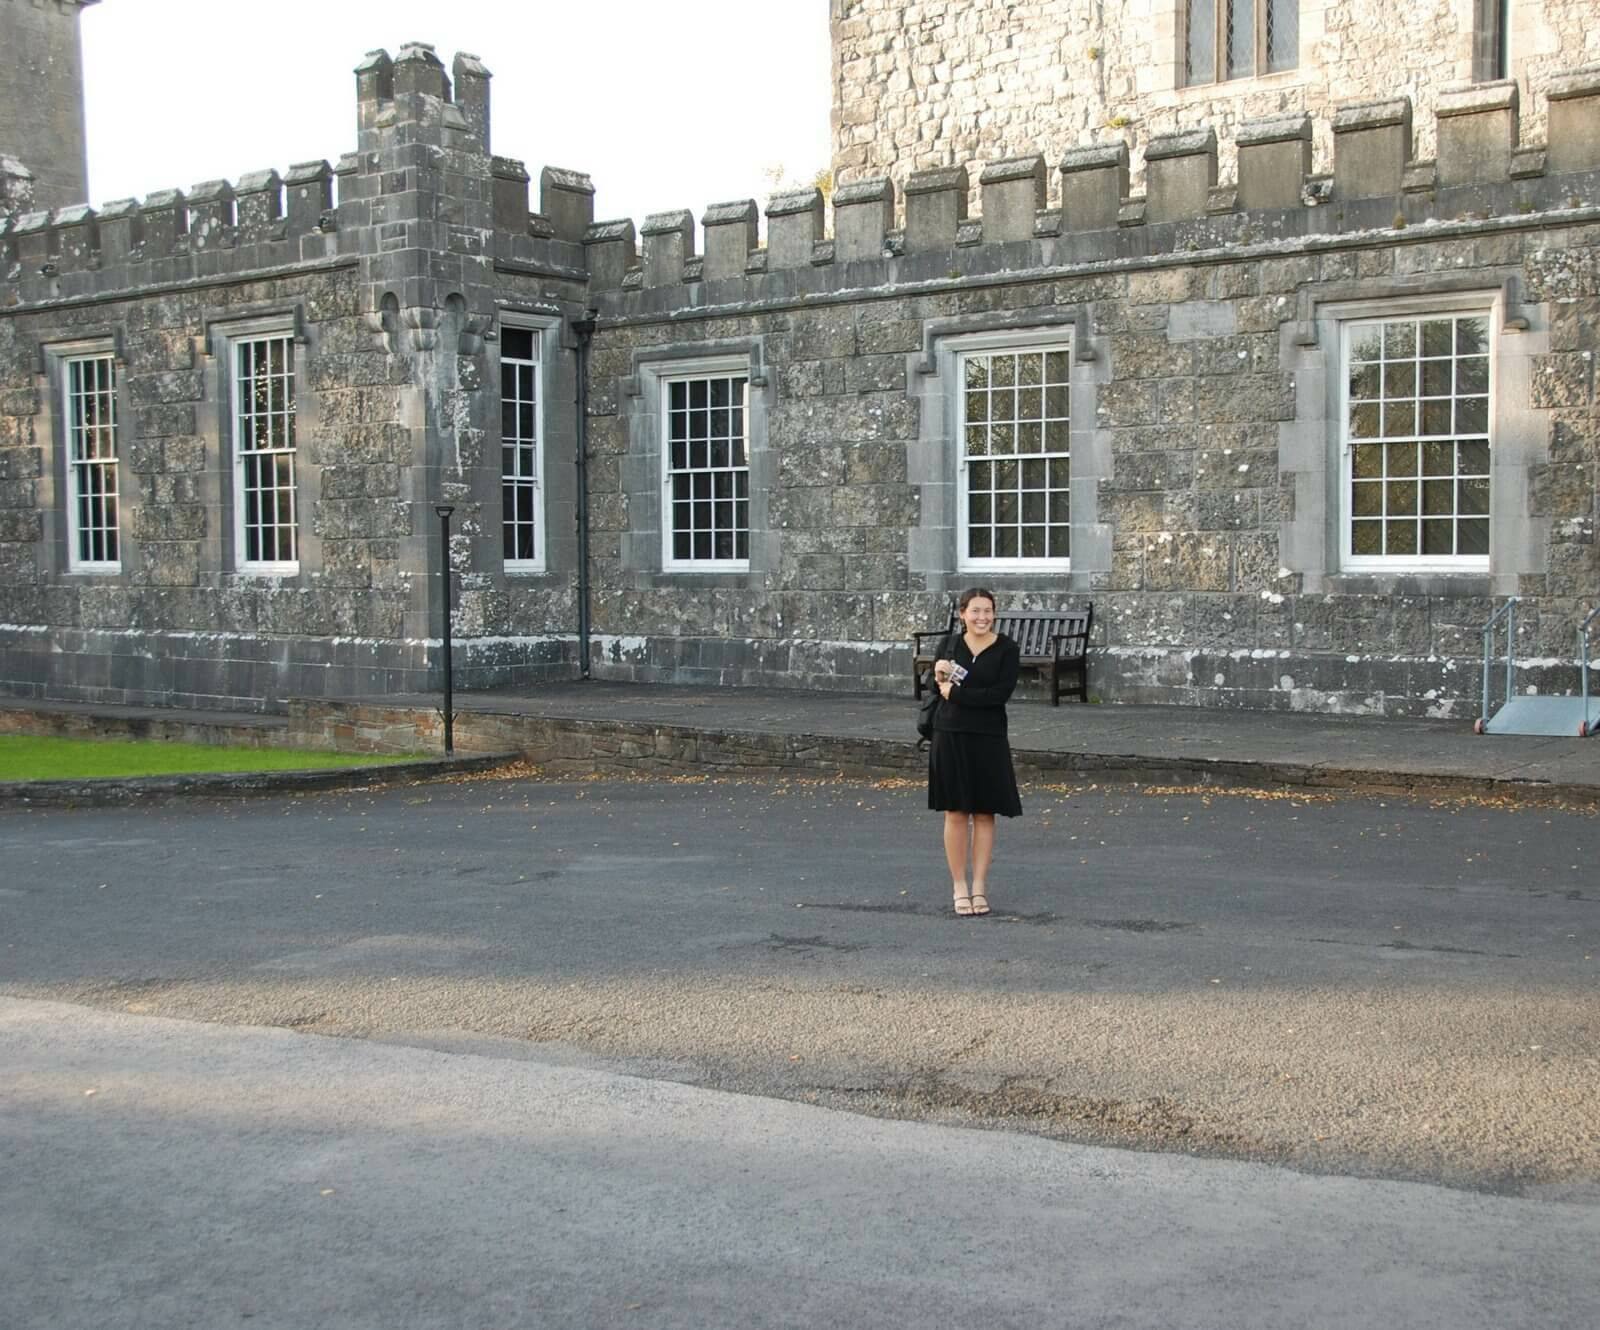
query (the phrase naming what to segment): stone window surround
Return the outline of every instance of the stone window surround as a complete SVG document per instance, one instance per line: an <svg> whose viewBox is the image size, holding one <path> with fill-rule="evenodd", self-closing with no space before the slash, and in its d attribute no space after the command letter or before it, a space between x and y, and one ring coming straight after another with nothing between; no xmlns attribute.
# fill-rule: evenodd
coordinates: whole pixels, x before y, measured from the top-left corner
<svg viewBox="0 0 1600 1330"><path fill-rule="evenodd" d="M129 485L133 477L127 467L130 434L126 366L118 334L109 331L42 345L40 361L46 385L41 433L50 441L50 464L41 478L51 489L40 495L40 508L44 516L44 545L50 552L50 566L60 577L96 579L123 577L138 560L128 539L138 502L137 490ZM119 559L114 563L78 564L72 548L73 523L67 510L73 499L69 467L69 410L66 403L68 362L93 357L110 357L116 374Z"/></svg>
<svg viewBox="0 0 1600 1330"><path fill-rule="evenodd" d="M734 587L763 590L777 565L779 533L770 528L767 502L777 479L777 459L769 445L768 414L775 385L765 372L765 338L661 344L632 351L632 374L621 382L619 400L629 431L629 448L621 469L629 524L622 541L622 566L637 588L708 589ZM750 482L749 559L724 569L679 569L667 566L664 514L665 383L671 378L733 372L747 375L745 426Z"/></svg>
<svg viewBox="0 0 1600 1330"><path fill-rule="evenodd" d="M321 493L319 469L310 463L307 444L314 435L317 396L310 391L307 364L309 342L301 306L240 312L206 321L204 331L204 396L196 406L196 428L220 462L210 470L206 506L219 515L219 539L208 544L222 572L247 581L298 581L321 568L321 548L311 516ZM242 559L243 534L238 522L236 490L237 460L234 445L234 351L237 343L269 337L289 337L295 377L296 456L295 461L297 561L291 565L247 566Z"/></svg>
<svg viewBox="0 0 1600 1330"><path fill-rule="evenodd" d="M1548 520L1528 515L1529 468L1548 455L1547 423L1543 412L1529 405L1536 358L1549 350L1548 322L1541 306L1518 304L1515 273L1497 271L1449 276L1428 275L1415 282L1392 282L1360 292L1335 285L1315 294L1312 318L1281 325L1281 363L1295 375L1296 418L1280 425L1280 473L1294 479L1294 517L1281 526L1281 561L1284 572L1300 576L1304 593L1351 593L1411 596L1494 596L1518 594L1520 577L1546 571ZM1342 566L1343 529L1346 518L1341 440L1342 324L1397 315L1473 311L1489 313L1491 344L1491 431L1490 552L1488 571L1350 569Z"/></svg>
<svg viewBox="0 0 1600 1330"><path fill-rule="evenodd" d="M534 334L536 365L535 378L537 394L535 417L537 437L535 464L537 503L535 517L535 558L531 560L506 560L503 554L503 529L498 523L496 529L501 535L501 568L506 577L519 578L542 575L548 571L549 546L548 419L554 357L551 353L563 322L559 315L545 315L502 309L499 320L501 329L525 330ZM495 370L496 434L499 439L499 405L501 401L500 359L497 354ZM495 507L503 524L503 478ZM498 340L499 355L503 355L504 337Z"/></svg>
<svg viewBox="0 0 1600 1330"><path fill-rule="evenodd" d="M920 491L920 521L908 533L908 569L931 590L955 593L979 575L1000 590L1086 593L1104 582L1112 567L1112 531L1098 517L1098 484L1111 470L1110 432L1097 427L1097 386L1110 381L1111 370L1103 339L1089 337L1089 310L1081 305L963 315L926 321L923 331L924 351L909 356L908 391L920 400L918 440L907 445L907 477ZM960 448L955 422L960 419L958 366L960 353L1065 345L1071 353L1072 559L1057 567L963 568L959 554Z"/></svg>

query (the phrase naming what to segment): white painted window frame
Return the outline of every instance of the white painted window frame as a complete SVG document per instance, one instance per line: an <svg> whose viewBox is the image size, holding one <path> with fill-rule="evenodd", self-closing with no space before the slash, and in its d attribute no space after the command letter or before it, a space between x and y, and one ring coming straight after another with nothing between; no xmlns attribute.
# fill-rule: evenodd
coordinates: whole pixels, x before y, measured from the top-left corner
<svg viewBox="0 0 1600 1330"><path fill-rule="evenodd" d="M59 387L62 413L67 525L67 571L88 574L116 574L122 572L121 551L123 535L121 530L122 496L120 482L121 439L118 405L119 378L114 348L110 344L50 349L59 366ZM78 431L73 380L77 367L102 363L109 369L109 383L105 391L110 403L111 456L84 461L78 459ZM106 528L115 534L118 557L110 559L83 558L80 554L80 542L84 534L80 516L82 472L89 468L110 472L110 496L117 515L115 525Z"/></svg>
<svg viewBox="0 0 1600 1330"><path fill-rule="evenodd" d="M1069 326L1029 331L1001 330L953 336L942 340L941 351L949 356L949 419L954 422L952 433L955 517L955 566L958 572L983 573L1063 573L1071 571L1071 557L974 558L969 556L969 460L966 449L966 365L969 357L1003 354L1061 352L1068 356L1069 413L1066 431L1069 445L1065 455L1070 470L1078 385L1073 380L1079 366L1074 351L1074 332ZM1072 486L1069 480L1067 527L1072 527ZM1043 453L1032 456L1048 459L1062 454Z"/></svg>
<svg viewBox="0 0 1600 1330"><path fill-rule="evenodd" d="M1488 575L1495 549L1496 509L1499 501L1496 484L1501 330L1503 323L1502 297L1498 293L1482 292L1456 295L1407 297L1368 302L1329 311L1338 320L1336 445L1339 456L1339 489L1335 507L1339 529L1339 563L1342 571L1357 574L1431 574ZM1488 340L1489 552L1483 555L1354 555L1352 497L1354 442L1350 436L1349 351L1352 335L1357 329L1399 319L1462 316L1484 317L1488 326Z"/></svg>
<svg viewBox="0 0 1600 1330"><path fill-rule="evenodd" d="M651 367L651 374L658 394L660 467L661 537L662 569L666 572L749 572L750 557L722 559L682 559L674 556L673 471L671 464L671 425L670 395L673 384L720 378L739 378L743 384L741 411L743 431L746 485L746 548L755 539L749 516L754 501L750 464L751 428L750 359L747 354L682 360Z"/></svg>
<svg viewBox="0 0 1600 1330"><path fill-rule="evenodd" d="M303 549L300 528L300 487L302 478L298 455L298 399L301 383L299 347L292 320L276 317L269 320L242 322L219 329L226 356L228 395L227 435L230 457L234 567L239 574L282 578L299 574ZM293 519L289 526L293 534L295 559L249 559L246 514L245 460L248 452L242 448L241 425L244 399L241 386L240 353L247 345L278 340L285 343L290 383L288 416L293 434L293 445L284 449L250 449L248 454L289 455L292 479L289 490Z"/></svg>
<svg viewBox="0 0 1600 1330"><path fill-rule="evenodd" d="M504 408L504 367L507 362L504 334L508 331L530 332L533 340L534 428L532 489L533 499L534 553L532 558L510 558L505 555L505 538L508 515L506 502L508 483L527 478L508 476L505 469L504 452L506 441L502 428L500 439L500 546L504 573L512 576L542 574L547 570L546 451L546 405L548 394L550 357L547 353L552 331L559 326L559 320L551 317L505 314L500 319L501 379L498 386L502 421ZM531 362L513 361L519 365Z"/></svg>

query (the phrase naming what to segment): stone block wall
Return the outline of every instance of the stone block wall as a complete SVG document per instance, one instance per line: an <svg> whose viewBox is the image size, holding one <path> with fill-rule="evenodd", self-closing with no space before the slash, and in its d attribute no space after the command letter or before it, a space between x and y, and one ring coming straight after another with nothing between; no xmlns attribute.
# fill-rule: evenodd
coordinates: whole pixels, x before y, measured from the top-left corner
<svg viewBox="0 0 1600 1330"><path fill-rule="evenodd" d="M0 676L16 696L282 710L288 697L425 692L438 687L443 555L436 504L454 506L450 552L462 687L524 681L569 668L568 626L573 552L569 525L550 538L550 573L508 579L500 555L497 367L490 351L504 308L528 307L552 325L583 304L582 209L593 188L570 171L545 187L565 232L528 210L526 170L489 152L487 69L467 55L448 74L430 47L414 43L393 59L377 51L357 70L357 148L334 166L323 160L105 205L28 212L0 225ZM241 332L293 339L298 568L282 574L242 568L236 547L229 338ZM68 561L63 356L86 350L113 357L117 382L121 565L112 571L75 572ZM571 362L551 350L549 427L570 434ZM571 517L573 488L564 468L547 488L547 518Z"/></svg>
<svg viewBox="0 0 1600 1330"><path fill-rule="evenodd" d="M292 698L382 697L437 689L445 573L452 589L458 687L523 687L552 676L904 691L910 632L943 623L953 593L980 580L1017 608L1095 603L1090 691L1108 699L1452 716L1476 714L1480 626L1516 594L1523 688L1573 689L1575 624L1600 597L1595 511L1600 435L1592 360L1600 334L1600 72L1577 70L1547 80L1548 136L1522 137L1514 83L1443 94L1425 126L1405 98L1335 108L1329 126L1292 114L1155 136L1143 144L1144 188L1133 187L1131 141L1109 134L1052 159L1020 152L841 187L828 208L816 190L751 201L597 223L587 176L546 167L534 210L528 169L491 151L487 69L469 55L446 67L417 43L358 67L356 150L340 158L105 206L25 212L0 228L0 685L17 696L284 709ZM1494 347L1492 557L1466 572L1359 570L1342 553L1341 336L1352 319L1467 308L1483 318ZM956 380L964 353L1046 348L1068 367L1071 565L974 573L956 559L961 491ZM265 326L293 338L297 391L300 567L269 576L235 566L227 337ZM737 376L748 384L749 559L739 567L673 567L664 543L666 385L687 372ZM125 558L113 573L74 573L66 561L60 357L84 344L106 347L118 365ZM509 333L537 346L542 425L538 555L508 564L502 542L502 373ZM435 509L453 508L448 549Z"/></svg>
<svg viewBox="0 0 1600 1330"><path fill-rule="evenodd" d="M1041 151L1053 160L1069 149L1117 133L1131 142L1133 183L1142 183L1144 147L1153 137L1208 126L1224 141L1223 171L1231 171L1236 124L1280 113L1309 114L1318 125L1313 164L1325 170L1334 150L1330 128L1334 108L1353 102L1407 96L1417 110L1416 158L1434 156L1433 113L1442 90L1473 79L1477 0L1427 0L1398 8L1385 0L1299 0L1298 67L1257 77L1183 87L1180 10L1185 0L1023 0L832 0L833 168L837 184L886 175L901 185L916 171ZM1548 107L1542 93L1555 73L1600 60L1600 36L1589 0L1511 0L1509 76L1519 84L1524 136L1532 142L1544 136Z"/></svg>
<svg viewBox="0 0 1600 1330"><path fill-rule="evenodd" d="M921 173L905 190L904 226L884 227L892 181L865 182L835 197L831 240L813 240L808 257L753 246L709 276L680 220L670 264L642 265L599 294L591 425L596 447L615 462L591 498L608 531L595 561L595 673L609 678L903 689L909 632L941 623L953 593L981 580L1010 606L1039 609L1093 600L1098 624L1090 686L1105 699L1458 717L1477 714L1479 630L1504 597L1520 595L1518 687L1560 692L1577 687L1575 625L1600 599L1594 529L1598 420L1591 355L1600 324L1594 257L1600 253L1600 156L1564 158L1599 127L1600 81L1591 71L1556 79L1562 135L1537 146L1510 137L1512 87L1447 96L1436 132L1438 162L1412 158L1408 102L1339 110L1331 173L1312 170L1309 122L1286 116L1245 126L1230 180L1209 132L1157 139L1144 192L1129 194L1124 146L1102 143L1062 161L1058 195L1044 195L1042 158ZM1466 304L1490 317L1496 357L1494 556L1473 574L1354 572L1340 554L1339 332L1344 320ZM1029 341L1073 351L1071 570L977 573L957 568L951 348ZM663 572L659 549L660 426L650 385L664 366L729 355L749 373L753 509L750 568L724 574ZM980 217L964 207L971 179L979 180Z"/></svg>

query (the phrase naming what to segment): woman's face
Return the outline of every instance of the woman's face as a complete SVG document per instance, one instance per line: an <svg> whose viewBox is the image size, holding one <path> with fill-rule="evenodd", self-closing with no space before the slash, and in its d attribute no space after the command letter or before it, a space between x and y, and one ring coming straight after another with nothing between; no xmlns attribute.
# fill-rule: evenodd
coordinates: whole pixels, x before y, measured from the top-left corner
<svg viewBox="0 0 1600 1330"><path fill-rule="evenodd" d="M962 616L968 630L982 635L991 630L994 622L995 608L993 601L986 597L974 597L962 612Z"/></svg>

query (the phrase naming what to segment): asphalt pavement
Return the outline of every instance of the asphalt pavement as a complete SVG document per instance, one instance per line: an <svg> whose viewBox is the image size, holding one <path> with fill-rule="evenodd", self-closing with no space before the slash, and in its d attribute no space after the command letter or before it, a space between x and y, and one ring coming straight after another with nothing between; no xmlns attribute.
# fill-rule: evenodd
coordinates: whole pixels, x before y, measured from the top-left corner
<svg viewBox="0 0 1600 1330"><path fill-rule="evenodd" d="M1284 1326L1488 1330L1591 1327L1600 1301L1600 1209L1173 1156L1102 1150L1011 1135L876 1120L796 1104L571 1068L0 999L0 1163L0 1323L18 1330L137 1330L245 1325L268 1330L425 1330L490 1327L1027 1327L1277 1330Z"/></svg>

